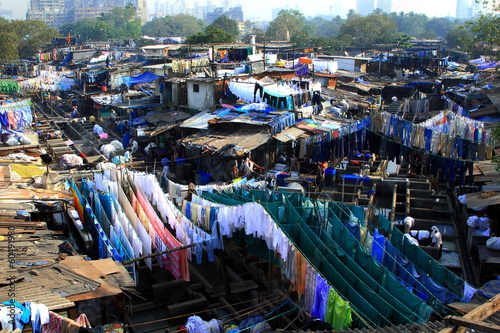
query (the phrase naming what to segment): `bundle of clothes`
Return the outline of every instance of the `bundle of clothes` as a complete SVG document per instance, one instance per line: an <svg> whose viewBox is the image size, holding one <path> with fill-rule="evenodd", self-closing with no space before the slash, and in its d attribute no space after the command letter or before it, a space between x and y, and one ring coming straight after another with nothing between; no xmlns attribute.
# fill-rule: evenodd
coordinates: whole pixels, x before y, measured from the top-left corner
<svg viewBox="0 0 500 333"><path fill-rule="evenodd" d="M76 320L69 319L51 311L43 304L28 302L20 303L12 299L1 304L0 311L0 323L3 329L13 330L18 329L22 331L26 325L31 325L33 333L57 333L61 332L74 333L81 333L94 332L85 314L81 314Z"/></svg>

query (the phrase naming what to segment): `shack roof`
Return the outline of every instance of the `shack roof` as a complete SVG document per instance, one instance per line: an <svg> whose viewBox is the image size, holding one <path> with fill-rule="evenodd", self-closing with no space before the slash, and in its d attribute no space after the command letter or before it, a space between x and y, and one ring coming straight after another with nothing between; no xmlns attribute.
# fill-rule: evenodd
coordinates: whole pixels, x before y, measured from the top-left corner
<svg viewBox="0 0 500 333"><path fill-rule="evenodd" d="M217 116L208 110L199 113L195 115L181 123L180 127L183 128L187 128L200 129L200 130L209 128L208 127L208 121L213 118Z"/></svg>
<svg viewBox="0 0 500 333"><path fill-rule="evenodd" d="M268 142L271 137L271 133L267 130L257 131L248 130L230 131L224 131L212 129L201 133L189 136L179 141L186 147L205 148L213 150L224 156L236 156L241 152L248 152Z"/></svg>

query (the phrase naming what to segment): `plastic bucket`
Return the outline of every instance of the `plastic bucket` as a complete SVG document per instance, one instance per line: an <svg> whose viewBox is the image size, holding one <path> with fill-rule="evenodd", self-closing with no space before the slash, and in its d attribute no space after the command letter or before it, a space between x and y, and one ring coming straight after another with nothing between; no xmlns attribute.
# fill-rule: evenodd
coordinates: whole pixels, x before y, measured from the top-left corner
<svg viewBox="0 0 500 333"><path fill-rule="evenodd" d="M200 174L200 180L199 184L201 185L205 185L209 184L212 180L212 178L211 174L206 174L206 173L204 174Z"/></svg>
<svg viewBox="0 0 500 333"><path fill-rule="evenodd" d="M324 172L325 174L325 185L327 186L331 186L335 185L336 173L336 169L334 168L326 168Z"/></svg>
<svg viewBox="0 0 500 333"><path fill-rule="evenodd" d="M196 171L195 174L195 182L197 185L201 185L201 176L207 173L206 171Z"/></svg>
<svg viewBox="0 0 500 333"><path fill-rule="evenodd" d="M279 186L284 186L286 185L285 180L285 179L289 177L288 176L287 174L278 174L276 178L277 184Z"/></svg>

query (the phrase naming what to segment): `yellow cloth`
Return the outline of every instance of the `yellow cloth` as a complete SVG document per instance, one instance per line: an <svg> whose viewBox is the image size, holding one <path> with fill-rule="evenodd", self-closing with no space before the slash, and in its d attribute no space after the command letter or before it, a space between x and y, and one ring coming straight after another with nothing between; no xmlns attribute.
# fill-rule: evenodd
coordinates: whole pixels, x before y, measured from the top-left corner
<svg viewBox="0 0 500 333"><path fill-rule="evenodd" d="M31 178L31 177L43 175L45 173L46 169L45 167L34 166L30 165L12 164L10 165L12 171L17 173L20 177L25 178Z"/></svg>

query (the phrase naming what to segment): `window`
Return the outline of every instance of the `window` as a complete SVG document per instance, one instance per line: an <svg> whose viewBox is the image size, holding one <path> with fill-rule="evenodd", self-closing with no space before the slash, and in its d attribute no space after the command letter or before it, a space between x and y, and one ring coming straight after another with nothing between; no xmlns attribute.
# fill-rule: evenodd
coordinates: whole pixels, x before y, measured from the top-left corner
<svg viewBox="0 0 500 333"><path fill-rule="evenodd" d="M193 92L199 92L199 84L193 84Z"/></svg>

